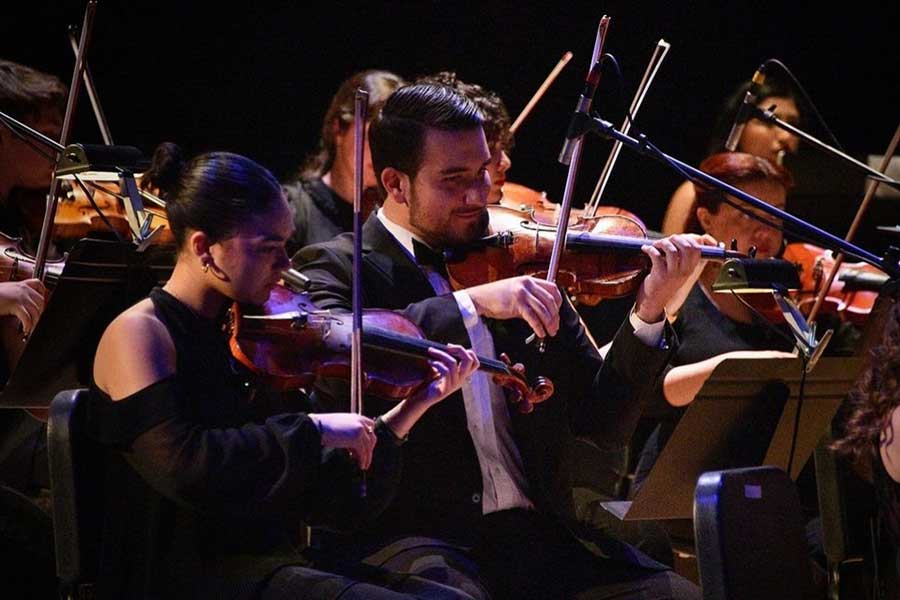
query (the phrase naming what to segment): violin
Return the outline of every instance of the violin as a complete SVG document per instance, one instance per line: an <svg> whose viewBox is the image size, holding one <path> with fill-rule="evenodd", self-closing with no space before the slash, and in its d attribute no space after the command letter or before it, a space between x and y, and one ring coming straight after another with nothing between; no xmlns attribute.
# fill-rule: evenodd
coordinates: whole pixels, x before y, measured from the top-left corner
<svg viewBox="0 0 900 600"><path fill-rule="evenodd" d="M503 195L499 202L500 206L526 213L537 223L554 228L559 219L559 209L560 205L548 199L546 193L538 191L516 183L505 183L502 189ZM601 205L596 208L595 215L591 217L585 216L585 209L571 209L569 228L573 230L593 230L599 220L604 219L604 228L610 227L611 221L605 219L611 217L630 221L646 233L646 225L637 215L619 207Z"/></svg>
<svg viewBox="0 0 900 600"><path fill-rule="evenodd" d="M0 232L0 281L5 282L20 281L33 278L34 270L34 257L27 254L22 247L21 238L12 238ZM12 373L19 361L26 345L23 336L21 324L17 317L10 315L0 316L0 348L6 373ZM50 286L55 284L62 272L65 258L47 260L45 271L45 283ZM46 421L48 416L48 409L30 409L30 413L39 420Z"/></svg>
<svg viewBox="0 0 900 600"><path fill-rule="evenodd" d="M0 281L20 281L33 277L35 259L22 248L21 239L8 236L0 231ZM52 287L61 275L65 262L65 258L47 260L46 270L47 274L45 282L48 287Z"/></svg>
<svg viewBox="0 0 900 600"><path fill-rule="evenodd" d="M151 216L151 230L157 227L161 230L152 237L152 244L174 244L175 240L169 224L167 215L164 206L143 202L143 211ZM98 197L110 199L111 202L115 202L122 219L126 218L123 203L129 200L120 192L114 191L105 185L94 183L92 193L96 202ZM154 196L158 195L158 190L154 189L141 175L135 175L135 180L141 192L148 192ZM125 223L127 230L124 237L128 239L133 238L126 219ZM153 199L157 202L161 202L158 198Z"/></svg>
<svg viewBox="0 0 900 600"><path fill-rule="evenodd" d="M73 185L66 182L60 185L59 197L56 214L53 223L53 240L66 247L66 242L73 242L86 237L102 238L115 237L129 241L132 237L124 208L121 194L106 185L92 182L89 184L94 203L92 204L86 193L77 183ZM45 215L47 189L42 190L23 190L16 195L14 200L17 204L22 217L23 224L28 231L39 232ZM153 239L154 243L165 244L174 242L174 238L168 226L168 221L163 208L147 205L143 209L154 216L153 226L162 225L163 229ZM141 178L135 177L139 184Z"/></svg>
<svg viewBox="0 0 900 600"><path fill-rule="evenodd" d="M632 220L612 216L598 219L591 231L568 231L556 281L572 299L582 304L594 306L604 299L619 298L635 292L650 268L650 259L640 249L649 242L645 230ZM457 289L472 287L489 281L523 275L545 278L556 238L556 230L525 217L521 211L489 204L491 234L463 248L453 250L447 257L447 267L452 285ZM746 256L740 253L712 246L701 248L702 258L722 260Z"/></svg>
<svg viewBox="0 0 900 600"><path fill-rule="evenodd" d="M831 314L836 314L843 320L857 326L862 326L870 313L878 296L878 291L860 289L851 285L847 285L842 279L845 275L866 275L877 285L878 280L887 279L887 275L875 267L863 262L842 264L827 291L821 309ZM822 248L806 243L793 243L787 245L783 257L787 261L794 263L797 267L802 287L794 294L796 303L804 314L808 314L818 294L834 269L835 260L831 252Z"/></svg>
<svg viewBox="0 0 900 600"><path fill-rule="evenodd" d="M117 199L102 193L94 194L97 210L92 206L83 191L77 185L73 187L67 183L60 185L60 194L54 221L53 237L55 241L72 241L87 237L108 234L111 228L122 237L127 238L130 234L125 214ZM24 226L30 231L40 231L46 205L45 201L47 189L30 192L17 197L23 219Z"/></svg>
<svg viewBox="0 0 900 600"><path fill-rule="evenodd" d="M233 355L239 363L277 389L307 387L320 378L350 379L352 317L351 313L335 313L318 309L306 295L279 285L273 289L267 302L261 307L232 306L228 319L229 343ZM447 349L444 345L426 339L416 324L394 311L366 309L363 313L362 344L365 358L364 391L387 400L400 401L410 396L433 379L433 371L428 360L428 348ZM521 368L505 361L479 357L481 370L491 374L495 382L509 391L508 396L523 413L532 412L534 404L544 401L553 394L554 386L550 380L539 376L531 385L527 382Z"/></svg>

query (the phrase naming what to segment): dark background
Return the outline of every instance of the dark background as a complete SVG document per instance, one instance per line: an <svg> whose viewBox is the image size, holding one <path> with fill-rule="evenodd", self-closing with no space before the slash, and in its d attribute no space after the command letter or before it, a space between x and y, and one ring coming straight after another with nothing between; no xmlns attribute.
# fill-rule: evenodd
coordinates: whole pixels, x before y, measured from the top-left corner
<svg viewBox="0 0 900 600"><path fill-rule="evenodd" d="M566 172L556 161L562 136L586 71L600 15L613 17L606 47L621 63L629 103L657 40L663 37L673 45L636 123L661 149L694 165L703 158L713 118L723 98L764 60L773 56L786 63L800 80L847 151L857 157L883 153L898 123L898 3L844 5L840 11L826 10L823 3L746 4L614 2L464 4L447 2L329 3L300 8L294 3L184 3L99 3L89 62L116 143L140 146L148 154L158 141L176 141L191 154L211 149L225 149L249 155L284 179L292 175L304 155L314 148L325 107L342 79L361 68L387 68L407 77L446 69L500 93L514 118L566 49L576 53L573 60L519 131L509 180L547 191L551 198L560 199ZM73 58L65 26L83 22L84 2L6 2L0 12L0 55L50 71L70 83ZM862 179L837 161L808 148L794 166L800 183L791 208L799 215L843 237L862 194ZM633 210L652 227L658 227L667 199L681 179L665 167L624 150L603 201ZM592 137L586 147L576 203L589 194L606 159L609 143ZM876 250L887 241L875 234L874 226L900 222L899 200L880 199L875 204L859 241ZM101 139L85 96L81 96L73 141L97 142ZM621 122L620 104L611 78L605 79L596 104L606 118ZM810 123L809 131L822 137L822 128Z"/></svg>

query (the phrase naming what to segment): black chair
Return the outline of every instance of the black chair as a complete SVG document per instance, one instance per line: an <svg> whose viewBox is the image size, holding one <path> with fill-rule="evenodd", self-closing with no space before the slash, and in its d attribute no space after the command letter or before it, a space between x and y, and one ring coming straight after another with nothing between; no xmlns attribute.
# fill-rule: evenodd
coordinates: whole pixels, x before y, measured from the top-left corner
<svg viewBox="0 0 900 600"><path fill-rule="evenodd" d="M72 600L93 597L99 562L104 472L103 454L99 445L84 435L83 401L88 392L84 388L59 392L51 403L48 425L48 451L53 500L56 566L62 596Z"/></svg>
<svg viewBox="0 0 900 600"><path fill-rule="evenodd" d="M704 599L727 600L756 600L765 598L792 599L814 598L815 594L808 556L802 510L795 485L783 471L774 467L755 467L703 473L699 478L694 500L694 524L701 585Z"/></svg>

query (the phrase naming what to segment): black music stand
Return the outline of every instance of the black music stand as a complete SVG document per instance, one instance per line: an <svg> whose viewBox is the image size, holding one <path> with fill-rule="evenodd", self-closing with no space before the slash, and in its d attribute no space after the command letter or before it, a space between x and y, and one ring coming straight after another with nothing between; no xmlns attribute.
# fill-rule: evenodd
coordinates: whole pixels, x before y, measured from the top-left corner
<svg viewBox="0 0 900 600"><path fill-rule="evenodd" d="M174 248L158 246L139 253L132 243L85 239L76 243L69 252L65 264L45 309L0 397L0 408L47 408L55 395L62 390L86 386L90 382L94 355L99 339L109 322L126 308L147 294L152 287L166 281L170 276L174 262Z"/></svg>
<svg viewBox="0 0 900 600"><path fill-rule="evenodd" d="M692 519L695 484L703 472L750 466L771 465L787 471L798 401L798 395L803 364L797 357L771 359L732 359L723 361L714 371L683 416L640 490L632 502L607 502L602 506L620 519L634 520ZM822 358L807 377L790 474L794 480L828 428L838 408L864 368L865 360L859 357Z"/></svg>

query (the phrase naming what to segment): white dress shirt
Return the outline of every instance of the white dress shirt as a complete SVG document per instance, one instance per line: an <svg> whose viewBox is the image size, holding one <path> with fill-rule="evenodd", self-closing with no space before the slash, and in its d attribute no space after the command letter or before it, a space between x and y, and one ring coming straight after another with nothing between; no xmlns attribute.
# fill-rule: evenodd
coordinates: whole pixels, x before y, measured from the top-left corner
<svg viewBox="0 0 900 600"><path fill-rule="evenodd" d="M483 489L481 502L483 514L517 507L530 509L534 507L528 496L528 485L519 451L514 442L508 406L504 392L486 373L479 371L472 375L462 387L468 430L475 448L482 476ZM446 278L427 266L421 266L436 295L453 293L469 337L472 349L481 357L496 359L493 337L477 312L471 299L465 290L453 292ZM380 208L376 216L388 231L400 244L412 261L416 263L413 247L413 239L425 243L406 229L387 218ZM663 323L645 324L632 311L631 322L639 338L649 345L658 345L662 337Z"/></svg>

